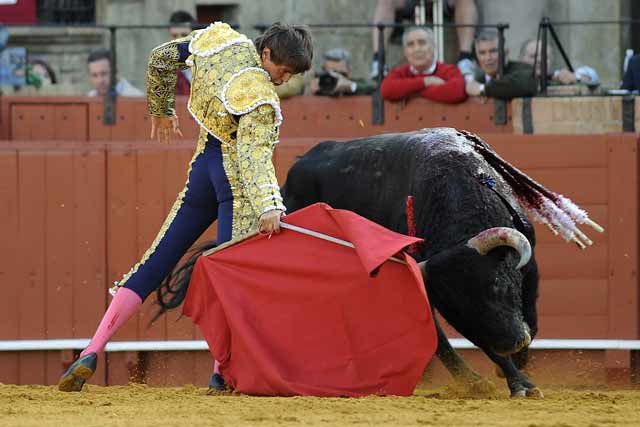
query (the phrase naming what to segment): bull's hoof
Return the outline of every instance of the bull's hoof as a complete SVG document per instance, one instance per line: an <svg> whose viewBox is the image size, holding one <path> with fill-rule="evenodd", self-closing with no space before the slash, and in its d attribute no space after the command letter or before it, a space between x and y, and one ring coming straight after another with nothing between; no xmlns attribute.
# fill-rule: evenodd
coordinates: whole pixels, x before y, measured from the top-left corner
<svg viewBox="0 0 640 427"><path fill-rule="evenodd" d="M511 398L522 398L526 397L526 390L524 389L519 389L516 391L512 391L511 394Z"/></svg>
<svg viewBox="0 0 640 427"><path fill-rule="evenodd" d="M534 399L543 399L544 395L542 391L537 387L533 387L526 390L526 397Z"/></svg>
<svg viewBox="0 0 640 427"><path fill-rule="evenodd" d="M516 390L511 392L511 398L521 398L540 399L545 398L542 392L539 388L534 386L530 388L520 388Z"/></svg>

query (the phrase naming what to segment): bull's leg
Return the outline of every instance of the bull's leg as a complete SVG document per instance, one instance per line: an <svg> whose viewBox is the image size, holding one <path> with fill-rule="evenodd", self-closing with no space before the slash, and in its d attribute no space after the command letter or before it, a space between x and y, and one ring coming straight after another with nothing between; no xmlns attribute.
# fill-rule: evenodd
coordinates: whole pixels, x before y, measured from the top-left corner
<svg viewBox="0 0 640 427"><path fill-rule="evenodd" d="M471 368L450 344L439 323L434 312L433 316L438 338L438 344L436 354L446 368L456 380L461 380L470 383L476 382L482 378L479 374L472 370Z"/></svg>
<svg viewBox="0 0 640 427"><path fill-rule="evenodd" d="M543 394L541 390L527 378L527 376L518 369L510 357L504 357L492 352L483 349L489 358L501 369L505 376L511 393L511 397L520 397L543 398Z"/></svg>
<svg viewBox="0 0 640 427"><path fill-rule="evenodd" d="M538 286L539 278L537 264L533 257L528 266L528 270L523 279L522 311L524 320L529 327L531 339L535 337L538 329L537 320L536 302L538 297ZM516 353L510 356L517 369L522 369L527 365L529 358L528 345Z"/></svg>

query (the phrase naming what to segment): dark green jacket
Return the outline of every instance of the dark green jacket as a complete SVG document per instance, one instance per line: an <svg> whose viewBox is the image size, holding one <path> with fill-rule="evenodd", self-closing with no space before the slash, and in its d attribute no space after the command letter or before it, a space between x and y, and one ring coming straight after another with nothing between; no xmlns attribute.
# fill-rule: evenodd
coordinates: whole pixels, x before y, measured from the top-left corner
<svg viewBox="0 0 640 427"><path fill-rule="evenodd" d="M519 62L509 61L504 68L504 76L500 79L493 79L486 83L485 76L482 70L478 69L479 73L475 76L477 81L481 83L485 83L485 96L507 100L518 97L527 97L534 96L537 91L537 84L533 76L533 68L531 65Z"/></svg>

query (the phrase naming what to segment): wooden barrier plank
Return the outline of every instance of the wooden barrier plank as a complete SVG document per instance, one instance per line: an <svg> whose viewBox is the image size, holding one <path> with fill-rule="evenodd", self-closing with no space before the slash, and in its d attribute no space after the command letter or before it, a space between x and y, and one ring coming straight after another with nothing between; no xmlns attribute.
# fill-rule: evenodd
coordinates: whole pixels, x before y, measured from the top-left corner
<svg viewBox="0 0 640 427"><path fill-rule="evenodd" d="M579 204L606 204L608 191L607 184L607 168L567 168L557 169L540 168L538 169L524 169L523 171L543 185L557 193L562 194Z"/></svg>
<svg viewBox="0 0 640 427"><path fill-rule="evenodd" d="M147 379L147 383L151 386L181 386L194 383L197 375L208 377L213 373L208 371L196 372L195 370L196 352L175 351L160 354L156 352L147 353L148 360Z"/></svg>
<svg viewBox="0 0 640 427"><path fill-rule="evenodd" d="M45 242L43 238L46 234L46 203L47 197L45 152L35 151L28 151L19 153L19 176L18 181L19 195L19 217L18 262L20 277L16 285L20 287L20 294L17 302L20 330L19 339L46 339L46 283Z"/></svg>
<svg viewBox="0 0 640 427"><path fill-rule="evenodd" d="M6 140L10 139L10 130L11 126L10 111L10 105L8 97L4 96L0 96L0 140Z"/></svg>
<svg viewBox="0 0 640 427"><path fill-rule="evenodd" d="M609 261L609 307L608 338L635 339L640 338L639 321L638 256L638 169L637 136L621 136L617 139L609 141L609 173L607 178L610 208L609 232L610 240L608 257Z"/></svg>
<svg viewBox="0 0 640 427"><path fill-rule="evenodd" d="M606 279L608 275L607 261L609 248L609 244L603 244L591 247L583 251L576 249L575 245L560 242L556 243L541 244L537 246L536 253L540 274L542 278L546 280L555 279Z"/></svg>
<svg viewBox="0 0 640 427"><path fill-rule="evenodd" d="M607 297L608 289L608 282L606 278L602 279L581 278L579 279L558 279L542 280L540 283L540 295L538 305L538 312L542 315L607 315L608 311Z"/></svg>
<svg viewBox="0 0 640 427"><path fill-rule="evenodd" d="M75 208L75 202L73 193L74 181L73 152L65 150L47 152L45 165L46 195L46 227L42 244L45 248L46 316L46 338L68 338L73 336L73 302L74 298L73 279L74 273L73 268L76 242L74 238Z"/></svg>
<svg viewBox="0 0 640 427"><path fill-rule="evenodd" d="M128 385L130 382L129 365L133 356L130 352L112 352L107 354L106 359L106 364L108 365L107 374L107 383L109 386L120 385Z"/></svg>
<svg viewBox="0 0 640 427"><path fill-rule="evenodd" d="M30 140L45 140L51 138L53 133L52 130L55 129L55 107L51 104L20 104L16 103L11 106L11 139Z"/></svg>
<svg viewBox="0 0 640 427"><path fill-rule="evenodd" d="M18 384L46 384L46 352L42 351L27 351L20 353L19 367L18 370L19 379Z"/></svg>
<svg viewBox="0 0 640 427"><path fill-rule="evenodd" d="M137 188L135 184L137 180L136 153L133 149L120 146L111 146L107 151L107 244L108 274L107 286L111 286L132 268L138 260L137 239ZM133 340L138 339L138 315L134 315L113 337L117 340Z"/></svg>
<svg viewBox="0 0 640 427"><path fill-rule="evenodd" d="M116 105L116 117L117 125L112 127L111 136L111 140L117 141L132 140L148 140L150 133L150 121L147 114L146 105L142 100L124 99L119 99Z"/></svg>
<svg viewBox="0 0 640 427"><path fill-rule="evenodd" d="M86 104L62 104L54 106L54 126L53 139L64 141L87 141L88 135L88 109Z"/></svg>
<svg viewBox="0 0 640 427"><path fill-rule="evenodd" d="M564 339L568 338L577 339L608 339L607 332L608 315L562 315L543 315L539 316L539 333L537 338L552 339Z"/></svg>
<svg viewBox="0 0 640 427"><path fill-rule="evenodd" d="M0 352L0 384L19 384L19 366L20 352Z"/></svg>
<svg viewBox="0 0 640 427"><path fill-rule="evenodd" d="M89 141L110 141L112 132L113 126L107 126L103 124L104 112L103 103L99 100L94 100L88 103L88 117L87 121L88 125L88 137Z"/></svg>
<svg viewBox="0 0 640 427"><path fill-rule="evenodd" d="M0 149L0 218L3 218L0 222L0 258L0 283L2 283L2 298L0 298L0 339L20 339L19 323L20 319L18 302L20 298L21 289L24 284L19 269L19 259L18 246L20 241L19 237L19 200L20 196L18 180L19 179L18 154L17 150L9 149Z"/></svg>
<svg viewBox="0 0 640 427"><path fill-rule="evenodd" d="M213 369L214 363L212 355L209 351L198 351L193 353L195 353L194 372L194 380L193 384L199 387L204 387L208 386L210 378L213 373Z"/></svg>
<svg viewBox="0 0 640 427"><path fill-rule="evenodd" d="M150 246L156 237L169 211L166 207L164 192L167 150L158 145L144 150L140 149L137 153L137 218L137 236L138 258L139 260ZM152 326L147 325L157 310L153 297L146 299L141 311L138 333L139 339L164 339L166 335L166 317L159 318Z"/></svg>
<svg viewBox="0 0 640 427"><path fill-rule="evenodd" d="M286 140L278 145L274 153L274 163L276 172L276 176L279 184L284 185L288 171L297 159L318 143L318 141L314 138L309 138L307 139L299 139L295 143L290 139Z"/></svg>
<svg viewBox="0 0 640 427"><path fill-rule="evenodd" d="M73 267L73 324L72 337L83 338L92 336L105 310L108 297L107 286L106 220L106 169L104 149L74 150L73 170L75 179L73 185L74 213L74 223L73 244L74 248Z"/></svg>
<svg viewBox="0 0 640 427"><path fill-rule="evenodd" d="M281 127L281 138L298 137L310 137L310 132L335 137L355 137L377 134L379 126L373 126L371 122L371 97L361 96L338 99L327 97L309 97L293 97L282 102L284 121Z"/></svg>
<svg viewBox="0 0 640 427"><path fill-rule="evenodd" d="M606 140L610 137L583 135L532 135L520 136L491 134L483 135L482 139L489 143L499 155L519 168L523 169L550 168L607 168L607 145Z"/></svg>

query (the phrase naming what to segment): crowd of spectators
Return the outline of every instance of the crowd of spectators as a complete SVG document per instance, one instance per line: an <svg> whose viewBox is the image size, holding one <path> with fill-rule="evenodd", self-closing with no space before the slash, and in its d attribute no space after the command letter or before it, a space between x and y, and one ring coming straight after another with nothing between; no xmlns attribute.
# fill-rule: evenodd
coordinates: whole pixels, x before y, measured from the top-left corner
<svg viewBox="0 0 640 427"><path fill-rule="evenodd" d="M323 52L321 65L317 71L295 76L276 89L282 99L303 94L335 97L372 94L378 90L384 99L394 102L418 97L441 103L458 103L470 97L483 97L507 100L517 97L536 96L541 75L552 85L584 85L592 89L600 84L599 74L591 66L581 65L574 69L564 67L553 69L555 51L550 44L547 48L547 69L542 73L541 43L533 37L522 44L517 60L509 58L509 49L505 48L501 67L500 62L498 30L491 28L479 28L478 11L475 0L446 0L444 17L457 25L457 59L455 64L448 64L438 57L438 46L434 32L426 25L407 27L407 23L433 18L426 13L419 20L416 14L417 0L377 0L372 22L396 22L404 25L385 29L382 38L386 49L395 49L389 45L395 38L401 42L405 63L384 71L383 78L379 78L379 36L377 27L372 31L373 55L370 76L353 76L353 57L345 47L336 46ZM111 52L106 49L97 49L89 53L87 60L88 80L92 87L87 96L103 96L107 94L111 83ZM26 72L26 84L39 88L56 84L58 79L52 66L43 58L29 59ZM189 36L197 24L193 16L185 11L175 11L168 20L168 40ZM631 91L640 89L640 54L630 59L621 88ZM130 83L115 69L116 94L120 96L144 96L144 92ZM176 94L186 96L190 94L191 68L177 71Z"/></svg>

